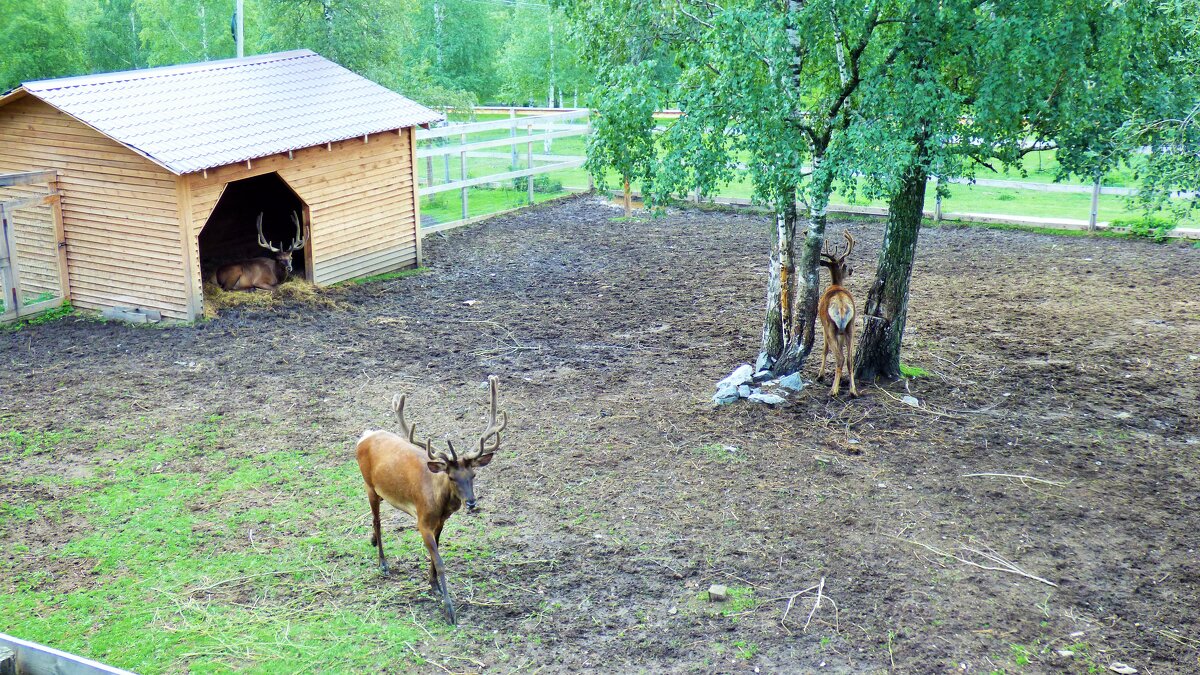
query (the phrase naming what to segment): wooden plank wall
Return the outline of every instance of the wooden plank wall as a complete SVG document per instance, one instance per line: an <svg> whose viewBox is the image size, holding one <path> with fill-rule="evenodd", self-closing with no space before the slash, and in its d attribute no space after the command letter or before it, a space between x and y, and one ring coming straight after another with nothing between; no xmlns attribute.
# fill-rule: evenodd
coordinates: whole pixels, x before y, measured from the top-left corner
<svg viewBox="0 0 1200 675"><path fill-rule="evenodd" d="M413 161L410 143L412 129L371 134L365 143L362 137L296 151L290 159L286 153L251 161L249 168L243 163L187 176L187 198L190 202L193 260L199 262L198 234L217 203L225 183L276 171L309 207L313 279L318 284L325 285L360 276L385 272L417 264L417 230L413 194ZM193 273L195 288L200 289L199 270Z"/></svg>
<svg viewBox="0 0 1200 675"><path fill-rule="evenodd" d="M184 259L177 203L176 176L81 123L29 95L0 107L0 172L58 169L72 300L79 307L97 309L119 305L157 309L170 318L190 318Z"/></svg>
<svg viewBox="0 0 1200 675"><path fill-rule="evenodd" d="M26 302L49 299L42 296L61 297L58 263L57 241L51 204L42 204L23 207L9 212L8 216L14 225L16 244L16 262L20 279L20 285ZM50 188L45 184L4 187L0 187L0 201L38 197L48 194Z"/></svg>

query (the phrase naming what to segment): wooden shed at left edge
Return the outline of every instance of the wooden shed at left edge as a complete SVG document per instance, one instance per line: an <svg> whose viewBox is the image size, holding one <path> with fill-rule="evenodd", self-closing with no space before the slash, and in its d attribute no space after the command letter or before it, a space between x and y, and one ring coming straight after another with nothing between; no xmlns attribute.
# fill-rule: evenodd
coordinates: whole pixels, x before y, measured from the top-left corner
<svg viewBox="0 0 1200 675"><path fill-rule="evenodd" d="M224 262L262 254L255 224L260 212L267 240L290 243L295 233L294 213L308 234L303 253L294 254L295 272L320 285L420 264L419 204L415 182L415 128L443 119L441 115L308 51L300 50L245 58L27 83L0 97L0 173L48 170L57 172L67 263L67 292L77 307L95 309L122 306L157 310L171 319L194 319L202 313L202 276Z"/></svg>

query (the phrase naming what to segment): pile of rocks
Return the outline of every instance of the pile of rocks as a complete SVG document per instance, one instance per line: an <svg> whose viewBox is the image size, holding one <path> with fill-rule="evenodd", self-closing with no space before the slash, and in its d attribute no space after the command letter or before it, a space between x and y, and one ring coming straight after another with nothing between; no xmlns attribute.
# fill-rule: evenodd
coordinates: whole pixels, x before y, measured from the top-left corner
<svg viewBox="0 0 1200 675"><path fill-rule="evenodd" d="M727 405L743 399L770 405L778 405L786 402L788 396L802 390L804 384L798 372L776 379L772 379L768 364L760 357L759 370L749 364L741 364L727 377L717 384L717 390L713 398L715 405Z"/></svg>

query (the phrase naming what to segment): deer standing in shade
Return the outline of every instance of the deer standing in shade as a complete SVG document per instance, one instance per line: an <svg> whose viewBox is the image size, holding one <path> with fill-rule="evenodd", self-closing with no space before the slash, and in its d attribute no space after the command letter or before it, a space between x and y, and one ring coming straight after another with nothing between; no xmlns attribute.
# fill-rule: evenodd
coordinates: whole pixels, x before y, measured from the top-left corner
<svg viewBox="0 0 1200 675"><path fill-rule="evenodd" d="M296 235L290 247L276 247L266 240L262 228L263 212L257 218L258 245L274 253L274 257L260 257L224 265L217 270L215 277L218 284L226 291L259 289L272 290L284 281L293 270L292 253L303 248L306 240L303 235L299 214L293 211L291 218L296 227Z"/></svg>
<svg viewBox="0 0 1200 675"><path fill-rule="evenodd" d="M818 306L818 315L823 330L824 342L818 379L823 381L827 358L832 349L835 357L835 373L830 395L838 396L844 366L849 372L851 396L858 396L854 376L854 335L856 314L853 295L842 285L845 278L852 274L852 269L846 261L854 247L854 239L848 231L842 231L847 244L844 248L836 247L822 252L819 265L829 268L831 283L821 296Z"/></svg>
<svg viewBox="0 0 1200 675"><path fill-rule="evenodd" d="M500 413L504 422L498 422L498 379L493 375L489 378L490 394L490 412L487 425L479 438L477 446L458 455L450 441L446 441L447 449L434 451L430 439L420 443L415 439L415 424L407 424L404 417L406 394L393 398L393 409L400 423L401 435L380 431L366 431L358 441L356 451L373 517L372 545L377 547L381 571L386 575L388 567L383 550L380 522L380 504L384 501L416 518L417 527L430 557L429 581L433 590L441 594L448 623L456 624L456 615L446 582L444 563L439 552L440 535L446 520L465 503L469 511L475 511L477 502L473 487L475 471L489 464L501 443L500 433L507 427L507 412Z"/></svg>

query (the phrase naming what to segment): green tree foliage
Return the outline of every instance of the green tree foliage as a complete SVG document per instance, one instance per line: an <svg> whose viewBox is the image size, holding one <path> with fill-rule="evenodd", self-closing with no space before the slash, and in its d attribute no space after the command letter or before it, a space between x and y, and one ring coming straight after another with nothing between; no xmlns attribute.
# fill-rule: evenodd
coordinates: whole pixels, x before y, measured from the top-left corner
<svg viewBox="0 0 1200 675"><path fill-rule="evenodd" d="M134 0L137 11L142 20L140 35L148 66L157 66L229 58L236 55L236 48L230 29L232 4L226 0Z"/></svg>
<svg viewBox="0 0 1200 675"><path fill-rule="evenodd" d="M565 16L560 12L546 8L522 5L515 8L510 24L521 28L513 30L499 57L498 71L503 85L499 93L504 101L518 105L544 105L549 104L552 90L554 97L553 105L574 105L581 92L586 96L591 84L591 74L581 56Z"/></svg>
<svg viewBox="0 0 1200 675"><path fill-rule="evenodd" d="M96 7L80 7L81 11L88 15L84 29L89 70L104 72L127 70L146 67L149 63L141 43L142 20L135 0L99 0Z"/></svg>
<svg viewBox="0 0 1200 675"><path fill-rule="evenodd" d="M80 31L78 25L69 14L65 4L56 0L0 0L0 65L0 92L17 87L21 82L84 73L87 65L79 54Z"/></svg>
<svg viewBox="0 0 1200 675"><path fill-rule="evenodd" d="M479 101L492 99L502 84L497 71L497 57L507 36L511 22L511 9L502 3L485 0L424 0L413 5L411 18L416 27L414 46L418 57L430 66L430 74L442 87L472 92Z"/></svg>

